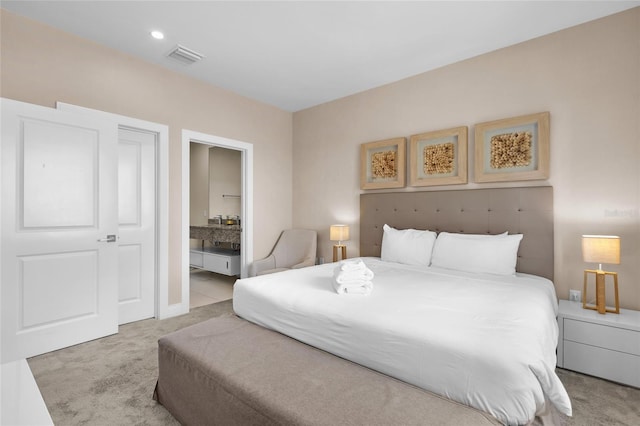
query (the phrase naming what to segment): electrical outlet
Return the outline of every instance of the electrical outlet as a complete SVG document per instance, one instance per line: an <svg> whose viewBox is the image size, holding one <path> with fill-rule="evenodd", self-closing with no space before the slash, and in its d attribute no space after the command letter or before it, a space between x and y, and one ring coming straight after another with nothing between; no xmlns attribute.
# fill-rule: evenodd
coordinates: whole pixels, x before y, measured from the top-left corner
<svg viewBox="0 0 640 426"><path fill-rule="evenodd" d="M579 290L570 290L569 295L569 300L571 301L580 302L581 300L581 291Z"/></svg>

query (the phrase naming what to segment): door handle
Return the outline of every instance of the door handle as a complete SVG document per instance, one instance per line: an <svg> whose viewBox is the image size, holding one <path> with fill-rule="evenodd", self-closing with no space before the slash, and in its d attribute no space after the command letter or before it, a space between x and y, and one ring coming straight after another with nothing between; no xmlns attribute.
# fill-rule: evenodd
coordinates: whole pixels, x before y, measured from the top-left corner
<svg viewBox="0 0 640 426"><path fill-rule="evenodd" d="M116 235L110 234L109 236L108 234L106 238L102 238L97 240L99 242L115 242L116 240Z"/></svg>

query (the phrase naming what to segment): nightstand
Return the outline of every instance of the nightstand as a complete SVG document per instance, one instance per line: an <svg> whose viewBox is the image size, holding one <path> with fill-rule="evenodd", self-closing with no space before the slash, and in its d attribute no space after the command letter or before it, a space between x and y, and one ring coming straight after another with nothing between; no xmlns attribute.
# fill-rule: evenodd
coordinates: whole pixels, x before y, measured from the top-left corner
<svg viewBox="0 0 640 426"><path fill-rule="evenodd" d="M559 335L557 354L557 363L558 367L599 377L623 384L640 387L640 311L621 309L619 314L600 314L593 310L583 310L581 302L572 302L565 300L560 300L558 313Z"/></svg>

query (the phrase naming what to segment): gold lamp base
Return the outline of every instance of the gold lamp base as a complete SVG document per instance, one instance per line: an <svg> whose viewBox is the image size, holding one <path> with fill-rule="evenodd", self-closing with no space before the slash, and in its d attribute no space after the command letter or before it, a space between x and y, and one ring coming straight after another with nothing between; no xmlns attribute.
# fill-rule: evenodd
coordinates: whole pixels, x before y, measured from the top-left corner
<svg viewBox="0 0 640 426"><path fill-rule="evenodd" d="M341 248L341 255L343 260L347 258L346 250L346 246L344 245L334 245L333 248L333 262L337 262L338 260L338 248Z"/></svg>
<svg viewBox="0 0 640 426"><path fill-rule="evenodd" d="M584 309L592 309L601 314L605 314L606 312L619 314L618 278L617 272L610 272L599 270L584 270L584 282L582 298L583 306ZM614 279L615 309L609 308L606 307L605 284L605 279L606 275L611 275ZM586 298L588 274L595 274L596 279L595 283L596 285L596 305L588 305L586 302Z"/></svg>

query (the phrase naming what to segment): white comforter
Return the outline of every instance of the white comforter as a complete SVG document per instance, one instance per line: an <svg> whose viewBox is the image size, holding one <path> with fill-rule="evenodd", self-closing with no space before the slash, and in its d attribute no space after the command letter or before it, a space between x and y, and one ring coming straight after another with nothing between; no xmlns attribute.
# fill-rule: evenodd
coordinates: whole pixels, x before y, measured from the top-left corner
<svg viewBox="0 0 640 426"><path fill-rule="evenodd" d="M478 275L442 269L417 267L385 262L375 258L362 258L375 275L370 295L339 295L333 289L332 280L335 263L238 280L234 287L233 303L235 312L241 317L347 359L441 395L488 412L505 424L525 424L545 410L545 396L564 414L571 415L571 402L555 371L558 331L556 319L557 303L553 283L543 278L522 274L515 276Z"/></svg>

